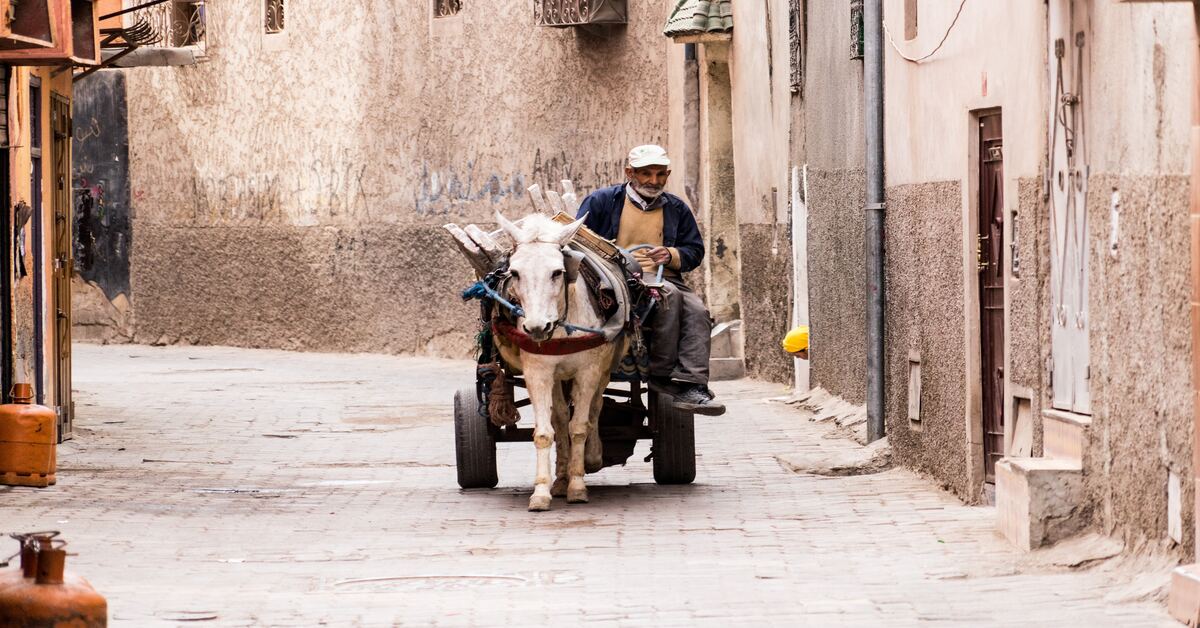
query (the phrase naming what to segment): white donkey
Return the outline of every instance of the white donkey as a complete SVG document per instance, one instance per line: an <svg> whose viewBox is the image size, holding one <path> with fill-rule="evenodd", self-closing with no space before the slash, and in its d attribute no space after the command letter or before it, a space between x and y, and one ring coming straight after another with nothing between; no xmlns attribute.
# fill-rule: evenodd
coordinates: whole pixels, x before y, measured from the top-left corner
<svg viewBox="0 0 1200 628"><path fill-rule="evenodd" d="M534 490L529 502L529 511L549 511L553 496L566 496L569 503L588 502L588 494L583 474L602 468L602 447L598 431L598 419L616 351L624 350L624 337L572 353L553 355L522 350L510 339L497 335L496 342L505 363L523 373L535 420L534 434L537 462ZM516 320L515 329L534 343L570 341L568 326L599 328L604 322L591 302L586 285L577 273L570 273L564 248L583 225L583 219L564 226L541 214L529 215L519 226L497 213L498 223L516 244L509 259L509 296L518 303L524 315ZM550 443L556 443L556 474L552 487L550 477ZM573 410L570 417L562 383L571 381L570 393Z"/></svg>

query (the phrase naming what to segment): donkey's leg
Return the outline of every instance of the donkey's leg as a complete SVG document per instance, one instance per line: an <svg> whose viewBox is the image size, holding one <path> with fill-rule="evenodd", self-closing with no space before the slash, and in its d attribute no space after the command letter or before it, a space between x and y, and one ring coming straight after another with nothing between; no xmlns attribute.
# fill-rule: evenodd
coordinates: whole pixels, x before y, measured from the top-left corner
<svg viewBox="0 0 1200 628"><path fill-rule="evenodd" d="M526 385L534 415L534 442L537 454L537 461L534 491L529 501L528 510L533 511L545 511L550 509L552 498L550 490L550 449L554 439L554 429L552 420L553 410L553 387L558 384L553 380L552 369L546 369L540 373L535 373L535 368L526 368Z"/></svg>
<svg viewBox="0 0 1200 628"><path fill-rule="evenodd" d="M604 396L603 392L607 386L607 381L601 381L595 391L588 419L588 434L585 446L585 472L594 474L603 468L603 447L598 428L599 418L603 405Z"/></svg>
<svg viewBox="0 0 1200 628"><path fill-rule="evenodd" d="M598 373L585 371L576 376L572 389L573 410L569 426L571 453L568 470L569 478L567 497L569 503L583 503L588 501L588 494L584 479L585 469L585 448L590 429L590 419L594 402L594 398L597 394Z"/></svg>
<svg viewBox="0 0 1200 628"><path fill-rule="evenodd" d="M569 419L569 409L563 391L564 382L556 382L553 386L553 414L554 438L556 447L555 462L555 478L551 488L552 497L565 497L567 493L568 479L568 464L570 456L570 442L568 429Z"/></svg>

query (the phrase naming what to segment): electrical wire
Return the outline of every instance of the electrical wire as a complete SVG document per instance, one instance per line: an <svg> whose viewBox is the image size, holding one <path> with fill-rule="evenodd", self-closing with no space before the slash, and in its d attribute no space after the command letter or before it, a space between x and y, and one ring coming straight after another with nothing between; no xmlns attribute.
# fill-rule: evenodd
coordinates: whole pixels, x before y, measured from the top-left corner
<svg viewBox="0 0 1200 628"><path fill-rule="evenodd" d="M901 58L913 63L919 63L932 56L938 52L947 40L951 32L955 26L962 12L967 0L961 0L960 5L952 21L936 47L926 55L916 58L908 56L901 51L892 38L890 31L887 27L886 20L883 21L883 29L888 42Z"/></svg>

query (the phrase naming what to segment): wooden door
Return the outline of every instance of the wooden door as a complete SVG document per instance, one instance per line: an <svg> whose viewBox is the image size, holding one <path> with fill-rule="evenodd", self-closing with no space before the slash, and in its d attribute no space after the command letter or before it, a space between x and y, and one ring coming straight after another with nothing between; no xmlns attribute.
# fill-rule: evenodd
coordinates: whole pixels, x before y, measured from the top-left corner
<svg viewBox="0 0 1200 628"><path fill-rule="evenodd" d="M978 256L982 394L982 409L986 482L994 482L996 462L1004 456L1004 416L1005 276L1003 262L1004 240L1003 157L1001 113L995 112L981 115L979 119L979 148L978 179L979 183L977 248Z"/></svg>
<svg viewBox="0 0 1200 628"><path fill-rule="evenodd" d="M1088 3L1080 0L1049 0L1048 5L1049 67L1049 182L1052 365L1050 382L1053 407L1081 414L1091 413L1088 303L1088 229L1086 205L1088 178L1086 122L1084 114L1086 80L1088 64Z"/></svg>
<svg viewBox="0 0 1200 628"><path fill-rule="evenodd" d="M14 250L13 233L14 228L9 186L9 173L8 98L8 87L11 69L6 66L0 66L0 143L0 192L0 254L3 260L0 264L0 403L6 403L13 383L14 367L13 313L12 309L13 287Z"/></svg>
<svg viewBox="0 0 1200 628"><path fill-rule="evenodd" d="M73 422L71 347L71 281L73 274L73 238L70 161L71 105L68 99L56 93L51 93L52 164L51 179L53 185L51 202L54 215L54 262L53 291L55 319L54 323L56 363L55 376L56 399L59 415L59 439L69 438L72 432Z"/></svg>

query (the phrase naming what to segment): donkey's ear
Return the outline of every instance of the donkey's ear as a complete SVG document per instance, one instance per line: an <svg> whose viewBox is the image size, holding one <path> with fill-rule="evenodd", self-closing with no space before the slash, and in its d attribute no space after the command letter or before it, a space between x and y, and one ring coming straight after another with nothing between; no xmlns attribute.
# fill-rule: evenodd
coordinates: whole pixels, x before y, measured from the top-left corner
<svg viewBox="0 0 1200 628"><path fill-rule="evenodd" d="M500 211L496 211L497 222L504 231L518 244L522 244L528 242L529 238L528 234L514 223L503 216Z"/></svg>
<svg viewBox="0 0 1200 628"><path fill-rule="evenodd" d="M564 227L560 233L558 239L560 245L565 246L573 239L585 222L587 216L586 214L577 220Z"/></svg>

